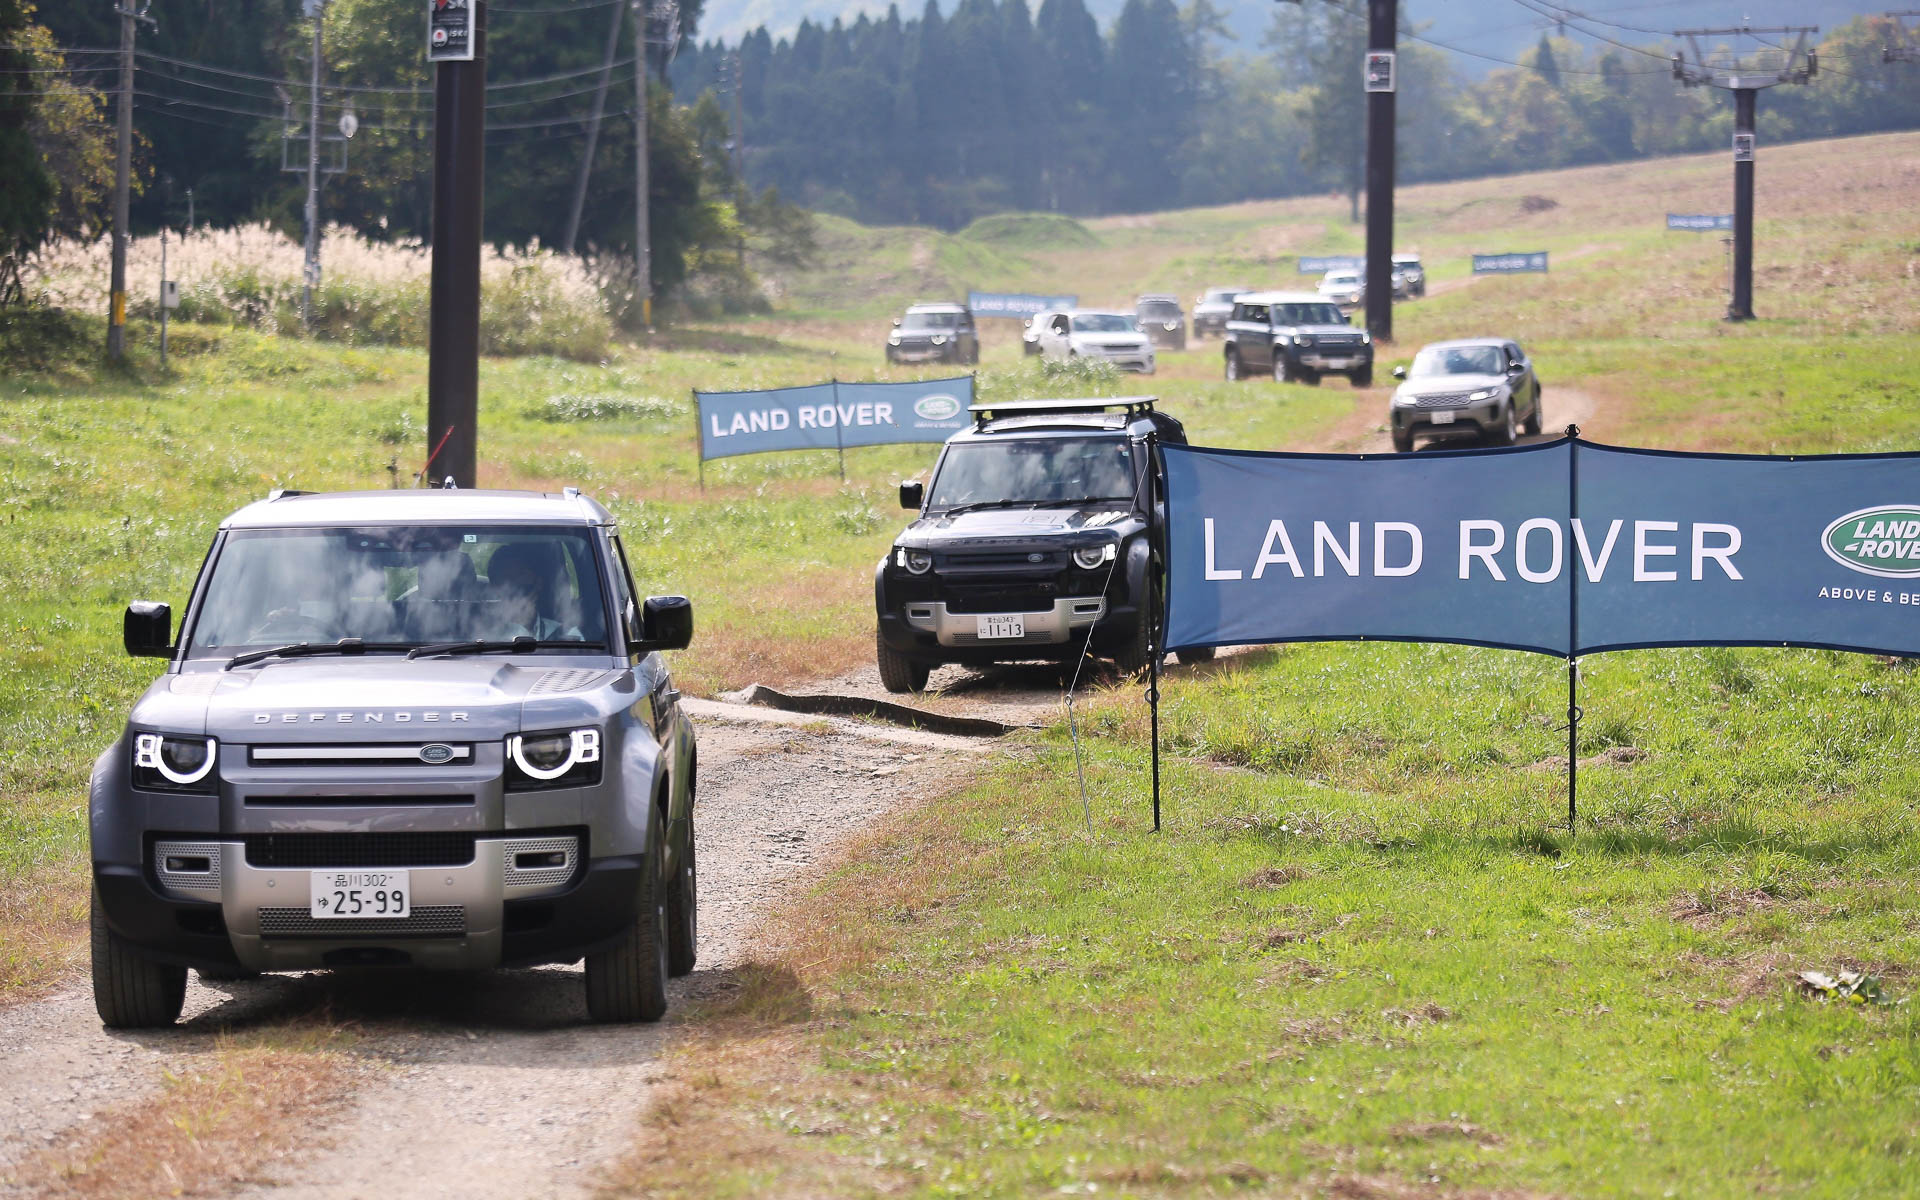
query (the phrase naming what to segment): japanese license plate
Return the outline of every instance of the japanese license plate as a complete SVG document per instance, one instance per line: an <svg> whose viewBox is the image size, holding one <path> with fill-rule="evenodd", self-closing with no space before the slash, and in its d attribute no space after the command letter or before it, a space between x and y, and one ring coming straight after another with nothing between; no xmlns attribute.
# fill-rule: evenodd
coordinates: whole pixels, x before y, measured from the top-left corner
<svg viewBox="0 0 1920 1200"><path fill-rule="evenodd" d="M1350 365L1351 360L1346 358L1328 358L1324 360L1324 364L1325 368L1335 370L1342 370L1347 369Z"/></svg>
<svg viewBox="0 0 1920 1200"><path fill-rule="evenodd" d="M310 917L317 919L405 918L410 915L409 872L402 870L315 870L311 872Z"/></svg>
<svg viewBox="0 0 1920 1200"><path fill-rule="evenodd" d="M977 617L977 636L983 640L1016 639L1025 638L1024 614L1013 614L982 614Z"/></svg>
<svg viewBox="0 0 1920 1200"><path fill-rule="evenodd" d="M1436 425L1442 425L1454 423L1457 415L1455 411L1442 409L1434 411L1431 416L1431 422Z"/></svg>

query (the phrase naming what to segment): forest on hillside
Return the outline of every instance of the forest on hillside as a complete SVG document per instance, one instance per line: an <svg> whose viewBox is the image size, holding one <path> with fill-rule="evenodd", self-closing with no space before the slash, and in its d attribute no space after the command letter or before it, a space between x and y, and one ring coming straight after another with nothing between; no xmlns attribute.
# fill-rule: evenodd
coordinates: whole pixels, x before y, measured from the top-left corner
<svg viewBox="0 0 1920 1200"><path fill-rule="evenodd" d="M953 229L996 210L1044 210L1085 215L1216 204L1323 191L1359 192L1364 159L1364 100L1357 77L1367 34L1361 11L1337 4L1277 5L1261 46L1231 41L1211 0L1128 0L1104 35L1082 0L962 0L947 14L929 0L919 16L801 24L791 38L773 39L763 27L733 44L711 41L682 48L670 68L676 93L685 103L711 92L740 125L739 162L749 180L810 208L879 223L925 223ZM1724 147L1731 131L1732 98L1715 88L1683 89L1672 77L1667 44L1609 45L1601 53L1545 36L1515 64L1471 79L1448 52L1420 41L1416 26L1401 35L1398 170L1402 182L1446 180ZM1772 88L1761 101L1761 143L1920 127L1920 66L1881 62L1881 48L1903 36L1894 18L1860 18L1824 36L1819 72L1809 86Z"/></svg>

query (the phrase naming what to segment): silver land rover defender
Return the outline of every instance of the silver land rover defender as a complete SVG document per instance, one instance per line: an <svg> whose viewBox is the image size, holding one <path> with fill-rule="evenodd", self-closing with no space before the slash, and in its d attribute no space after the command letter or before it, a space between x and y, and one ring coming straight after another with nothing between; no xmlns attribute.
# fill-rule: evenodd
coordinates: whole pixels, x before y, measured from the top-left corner
<svg viewBox="0 0 1920 1200"><path fill-rule="evenodd" d="M597 1021L655 1020L666 1011L666 977L691 971L696 957L695 738L659 652L689 644L692 612L685 597L636 598L614 520L604 507L571 488L560 494L451 490L271 495L221 523L174 639L168 604L134 602L123 622L127 652L167 659L166 670L134 706L124 733L95 763L90 786L92 983L99 1016L112 1028L169 1025L181 1012L188 968L217 979L269 971L403 966L457 970L585 961L586 1008Z"/></svg>

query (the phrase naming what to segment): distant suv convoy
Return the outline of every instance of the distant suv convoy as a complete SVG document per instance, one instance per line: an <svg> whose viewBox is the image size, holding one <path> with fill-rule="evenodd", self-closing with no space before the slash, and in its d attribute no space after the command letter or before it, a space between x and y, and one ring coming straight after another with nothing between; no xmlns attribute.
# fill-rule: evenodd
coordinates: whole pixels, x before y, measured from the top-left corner
<svg viewBox="0 0 1920 1200"><path fill-rule="evenodd" d="M666 1011L666 978L692 971L696 956L695 737L659 652L689 644L693 613L683 596L637 597L612 515L573 488L559 494L446 490L272 495L221 522L175 637L169 605L135 601L123 619L126 651L167 660L164 672L132 707L123 734L95 763L90 788L92 986L99 1015L110 1028L168 1025L180 1016L188 968L217 979L278 970L407 967L460 971L585 960L586 1009L598 1021L656 1020Z"/></svg>
<svg viewBox="0 0 1920 1200"><path fill-rule="evenodd" d="M1344 373L1355 387L1372 386L1374 350L1370 334L1349 324L1338 305L1310 292L1258 292L1239 295L1227 324L1223 354L1225 377L1232 381L1270 372L1277 380L1317 384L1325 373Z"/></svg>
<svg viewBox="0 0 1920 1200"><path fill-rule="evenodd" d="M946 663L984 664L1028 660L1071 662L1088 653L1109 658L1125 673L1148 665L1150 592L1160 578L1148 509L1149 433L1168 443L1185 443L1184 427L1147 397L1117 399L1036 400L974 405L975 424L948 439L926 487L916 480L900 485L901 505L917 513L875 569L876 651L881 683L892 692L924 689L931 670ZM1182 651L1182 661L1203 661L1212 651Z"/></svg>
<svg viewBox="0 0 1920 1200"><path fill-rule="evenodd" d="M1196 300L1192 313L1192 332L1196 341L1210 333L1216 336L1222 335L1232 312L1235 298L1239 295L1253 290L1246 287L1208 287Z"/></svg>
<svg viewBox="0 0 1920 1200"><path fill-rule="evenodd" d="M902 317L894 319L884 352L888 363L905 363L937 361L964 365L978 363L980 350L977 327L971 309L956 303L921 303L910 306Z"/></svg>

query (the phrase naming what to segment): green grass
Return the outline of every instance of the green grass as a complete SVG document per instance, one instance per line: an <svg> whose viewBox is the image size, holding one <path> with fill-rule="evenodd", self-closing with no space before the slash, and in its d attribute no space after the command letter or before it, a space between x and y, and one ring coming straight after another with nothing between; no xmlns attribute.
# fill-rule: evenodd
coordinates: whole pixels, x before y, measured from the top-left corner
<svg viewBox="0 0 1920 1200"><path fill-rule="evenodd" d="M965 794L902 822L793 915L835 911L842 928L803 947L816 960L843 943L869 950L841 972L811 974L812 1012L791 1070L722 1073L713 1094L759 1142L758 1152L668 1168L667 1193L749 1194L794 1172L868 1170L868 1186L915 1195L1028 1195L1065 1189L1129 1195L1315 1190L1345 1177L1348 1195L1391 1195L1415 1185L1586 1195L1894 1194L1908 1190L1914 1165L1920 840L1908 801L1920 781L1910 714L1920 692L1912 671L1860 655L1730 650L1638 652L1588 660L1583 755L1630 744L1645 757L1583 770L1581 831L1565 831L1564 775L1528 767L1564 750L1562 669L1555 660L1463 647L1373 645L1291 647L1219 676L1166 682L1165 831L1149 833L1144 708L1133 691L1104 698L1084 725L1096 839L1086 840L1066 731L1049 730L1029 765L1003 766ZM1819 1002L1795 992L1798 969L1871 970L1899 1002L1885 1007ZM726 1063L725 1033L703 1054Z"/></svg>

